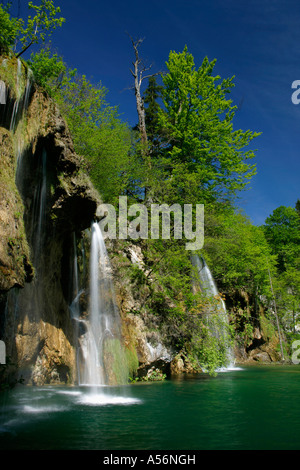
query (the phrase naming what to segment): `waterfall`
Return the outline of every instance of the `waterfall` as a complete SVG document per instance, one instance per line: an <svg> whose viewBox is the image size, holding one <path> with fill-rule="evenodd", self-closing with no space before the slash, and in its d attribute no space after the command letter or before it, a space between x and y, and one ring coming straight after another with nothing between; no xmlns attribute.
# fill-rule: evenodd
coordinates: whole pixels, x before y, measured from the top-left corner
<svg viewBox="0 0 300 470"><path fill-rule="evenodd" d="M17 73L16 82L17 94L17 98L14 103L13 110L10 123L10 131L14 131L15 129L16 122L20 101L20 83L22 75L22 66L21 61L19 58L17 61Z"/></svg>
<svg viewBox="0 0 300 470"><path fill-rule="evenodd" d="M25 91L23 109L23 113L28 110L27 109L29 104L29 100L32 86L33 82L33 73L31 69L28 69L27 72L27 78Z"/></svg>
<svg viewBox="0 0 300 470"><path fill-rule="evenodd" d="M5 105L6 103L6 87L5 83L1 80L0 81L0 103L1 105Z"/></svg>
<svg viewBox="0 0 300 470"><path fill-rule="evenodd" d="M91 228L91 239L89 273L89 292L88 315L82 315L79 304L80 297L83 292L80 288L76 271L77 262L74 258L74 281L77 285L73 292L78 291L70 307L71 314L77 325L79 350L78 358L79 380L80 385L98 386L127 383L128 374L121 336L121 323L119 311L116 304L111 265L99 224L94 221Z"/></svg>
<svg viewBox="0 0 300 470"><path fill-rule="evenodd" d="M47 193L47 154L44 148L40 157L40 161L39 172L40 172L38 184L35 191L34 198L33 214L32 223L33 245L35 249L34 254L35 260L39 261L39 258L44 239L45 231L46 215Z"/></svg>
<svg viewBox="0 0 300 470"><path fill-rule="evenodd" d="M0 104L5 106L2 113L1 120L1 124L13 133L15 133L19 122L24 116L28 108L30 100L34 78L32 70L22 65L22 61L18 58L17 63L16 70L14 70L15 76L15 87L14 91L2 80L0 80ZM4 59L0 65L5 69L7 67L8 63L7 59ZM12 68L12 64L10 64L10 68Z"/></svg>
<svg viewBox="0 0 300 470"><path fill-rule="evenodd" d="M231 369L234 365L235 362L233 352L230 343L228 328L229 325L228 316L224 300L220 296L211 272L204 258L197 255L192 255L191 260L193 265L196 269L197 275L197 281L202 292L205 297L209 300L211 305L207 308L206 320L212 334L218 340L220 345L224 344L226 350L225 367L227 369Z"/></svg>

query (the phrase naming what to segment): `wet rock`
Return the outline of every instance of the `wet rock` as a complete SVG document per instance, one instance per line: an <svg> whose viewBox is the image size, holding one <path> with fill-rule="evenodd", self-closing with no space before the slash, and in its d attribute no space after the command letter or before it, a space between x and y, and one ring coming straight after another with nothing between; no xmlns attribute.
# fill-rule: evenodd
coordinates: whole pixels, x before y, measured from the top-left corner
<svg viewBox="0 0 300 470"><path fill-rule="evenodd" d="M68 286L70 282L71 237L75 230L79 233L89 227L98 206L101 201L89 179L82 170L82 158L75 153L69 130L57 107L47 94L33 84L28 97L28 105L24 111L19 110L14 129L9 130L7 112L1 122L6 125L0 128L1 161L0 186L0 334L5 341L7 352L13 362L17 364L18 374L24 376L25 382L34 384L72 382L76 374L75 346L74 329L70 316ZM47 157L46 164L47 180L45 189L46 199L43 209L43 232L39 234L35 217L36 206L39 201L37 192L41 182L41 157L45 151Z"/></svg>

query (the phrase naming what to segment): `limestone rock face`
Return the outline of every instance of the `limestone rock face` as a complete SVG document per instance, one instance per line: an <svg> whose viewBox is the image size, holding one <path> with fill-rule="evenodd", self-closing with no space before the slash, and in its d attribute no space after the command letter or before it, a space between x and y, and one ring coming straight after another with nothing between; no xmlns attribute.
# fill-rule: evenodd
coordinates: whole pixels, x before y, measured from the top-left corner
<svg viewBox="0 0 300 470"><path fill-rule="evenodd" d="M6 291L15 286L23 287L26 281L32 279L33 273L30 258L30 250L26 238L23 217L23 205L22 200L15 183L14 158L14 153L12 137L7 130L0 128L1 165L0 182L0 238L1 242L0 247L0 292Z"/></svg>
<svg viewBox="0 0 300 470"><path fill-rule="evenodd" d="M0 107L0 143L1 147L0 190L0 336L5 342L7 355L15 366L18 378L22 377L26 383L41 385L45 383L73 383L76 379L75 341L69 312L72 252L72 238L75 231L79 233L89 227L96 212L97 205L101 202L97 193L82 169L83 165L82 159L75 153L69 130L54 102L33 83L25 87L27 70L20 62L16 64L7 60L4 71L0 68L0 77L6 84L7 104ZM18 93L10 91L12 84L5 82L9 66L11 70L10 76L19 73L18 80L24 86Z"/></svg>
<svg viewBox="0 0 300 470"><path fill-rule="evenodd" d="M148 330L142 318L131 314L127 314L126 319L127 331L134 344L137 356L139 362L138 373L139 376L147 376L147 373L154 368L162 372L169 372L171 362L173 358L172 352L170 351L162 344L161 339L158 334L154 334Z"/></svg>

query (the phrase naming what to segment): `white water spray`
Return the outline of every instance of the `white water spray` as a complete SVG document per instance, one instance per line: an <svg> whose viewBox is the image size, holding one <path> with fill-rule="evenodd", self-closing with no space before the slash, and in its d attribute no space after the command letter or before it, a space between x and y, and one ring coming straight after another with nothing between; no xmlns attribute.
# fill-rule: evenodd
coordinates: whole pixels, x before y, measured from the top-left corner
<svg viewBox="0 0 300 470"><path fill-rule="evenodd" d="M127 383L128 375L121 339L121 329L120 316L116 303L110 262L100 227L97 223L93 223L91 231L89 303L88 307L89 313L85 318L81 317L78 305L81 293L77 285L77 294L70 307L73 319L77 320L80 350L78 363L79 375L79 381L80 385L99 386L110 385L111 380L115 383ZM74 270L74 279L78 284L78 276Z"/></svg>
<svg viewBox="0 0 300 470"><path fill-rule="evenodd" d="M0 81L0 103L1 105L5 105L6 103L6 87L5 83L1 80Z"/></svg>

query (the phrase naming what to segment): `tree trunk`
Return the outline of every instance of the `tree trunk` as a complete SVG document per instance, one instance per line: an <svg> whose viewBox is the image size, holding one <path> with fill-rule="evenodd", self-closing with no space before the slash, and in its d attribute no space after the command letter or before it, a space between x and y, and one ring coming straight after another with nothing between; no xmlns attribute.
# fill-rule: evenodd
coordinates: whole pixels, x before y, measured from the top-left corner
<svg viewBox="0 0 300 470"><path fill-rule="evenodd" d="M147 136L145 118L145 112L143 99L141 94L142 74L145 69L143 68L140 70L141 59L140 59L138 51L138 47L142 40L139 40L135 42L132 39L132 42L135 54L135 62L133 63L134 67L134 73L131 69L131 72L134 78L134 82L136 102L138 117L138 124L139 130L141 137L141 141L143 145L146 145L148 140Z"/></svg>

